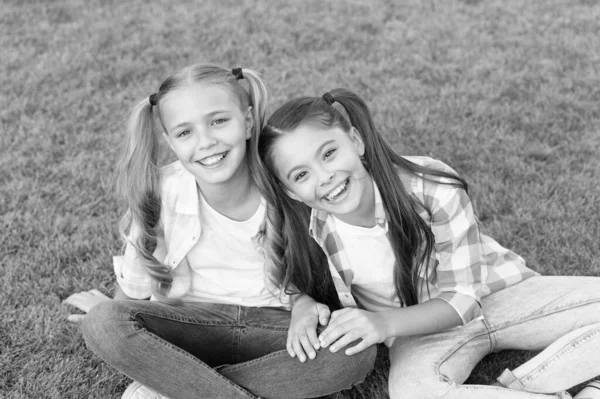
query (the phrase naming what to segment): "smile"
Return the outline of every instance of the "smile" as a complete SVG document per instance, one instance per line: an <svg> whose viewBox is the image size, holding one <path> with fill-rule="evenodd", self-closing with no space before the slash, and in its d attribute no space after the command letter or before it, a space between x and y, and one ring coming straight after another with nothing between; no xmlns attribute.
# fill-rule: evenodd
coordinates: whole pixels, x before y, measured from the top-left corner
<svg viewBox="0 0 600 399"><path fill-rule="evenodd" d="M219 154L218 154L207 157L202 159L198 161L197 162L204 166L211 167L212 167L222 162L223 160L227 156L228 152L224 152Z"/></svg>
<svg viewBox="0 0 600 399"><path fill-rule="evenodd" d="M333 202L340 198L347 190L349 185L349 177L342 182L342 183L337 186L330 192L325 197L324 195L323 199L328 202Z"/></svg>

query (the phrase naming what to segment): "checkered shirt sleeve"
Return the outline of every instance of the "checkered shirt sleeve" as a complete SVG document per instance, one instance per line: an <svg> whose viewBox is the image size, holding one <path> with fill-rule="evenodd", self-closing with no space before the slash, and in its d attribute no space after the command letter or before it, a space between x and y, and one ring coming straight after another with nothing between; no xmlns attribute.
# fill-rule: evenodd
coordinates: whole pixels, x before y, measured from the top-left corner
<svg viewBox="0 0 600 399"><path fill-rule="evenodd" d="M482 280L481 272L482 268L482 248L480 240L481 236L470 199L464 190L450 185L430 182L422 179L424 204L430 212L431 218L431 229L435 237L435 254L438 265L436 269L437 287L440 293L437 297L449 303L457 312L465 324L482 315L480 303Z"/></svg>

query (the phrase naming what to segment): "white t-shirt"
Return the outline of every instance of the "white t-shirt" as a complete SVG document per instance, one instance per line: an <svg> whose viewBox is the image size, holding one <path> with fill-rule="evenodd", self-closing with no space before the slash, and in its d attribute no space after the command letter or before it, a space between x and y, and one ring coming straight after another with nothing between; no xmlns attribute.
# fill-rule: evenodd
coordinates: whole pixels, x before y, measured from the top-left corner
<svg viewBox="0 0 600 399"><path fill-rule="evenodd" d="M379 225L369 228L347 224L336 217L332 217L335 228L341 239L353 272L352 287L352 293L362 307L370 311L378 311L401 306L395 290L393 276L395 261L393 250L387 236L387 228Z"/></svg>
<svg viewBox="0 0 600 399"><path fill-rule="evenodd" d="M252 239L257 233L265 215L265 205L262 201L254 215L246 221L234 221L216 211L200 195L200 221L202 228L199 240L187 254L186 258L192 271L191 276L191 287L186 296L186 300L206 302L224 303L255 307L266 306L282 307L282 303L279 299L280 291L268 282L265 272L264 260L261 254L257 251Z"/></svg>

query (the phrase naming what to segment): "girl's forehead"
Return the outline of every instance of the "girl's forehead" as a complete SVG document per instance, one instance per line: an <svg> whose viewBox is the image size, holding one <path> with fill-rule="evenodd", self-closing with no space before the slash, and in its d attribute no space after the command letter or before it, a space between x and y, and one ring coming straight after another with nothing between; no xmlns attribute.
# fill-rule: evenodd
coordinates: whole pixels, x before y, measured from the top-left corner
<svg viewBox="0 0 600 399"><path fill-rule="evenodd" d="M237 99L231 89L223 85L204 83L194 83L178 87L167 93L163 99L163 103L172 102L191 102L209 105L215 103L231 103L231 105L237 105Z"/></svg>
<svg viewBox="0 0 600 399"><path fill-rule="evenodd" d="M231 91L221 85L192 84L180 87L173 90L164 96L160 101L160 110L162 118L167 120L172 119L185 119L201 115L205 115L221 111L234 112L241 109L236 97Z"/></svg>
<svg viewBox="0 0 600 399"><path fill-rule="evenodd" d="M306 138L319 139L332 138L339 139L343 139L348 137L347 133L343 131L340 127L334 126L329 127L324 125L317 121L310 121L301 124L294 129L290 131L289 136L298 138L303 136Z"/></svg>
<svg viewBox="0 0 600 399"><path fill-rule="evenodd" d="M287 133L282 134L275 143L275 148L273 154L277 164L286 168L290 168L296 164L303 163L307 159L314 158L316 153L320 150L325 143L337 143L341 144L350 141L349 135L340 128L336 127L328 128L321 125L303 124Z"/></svg>

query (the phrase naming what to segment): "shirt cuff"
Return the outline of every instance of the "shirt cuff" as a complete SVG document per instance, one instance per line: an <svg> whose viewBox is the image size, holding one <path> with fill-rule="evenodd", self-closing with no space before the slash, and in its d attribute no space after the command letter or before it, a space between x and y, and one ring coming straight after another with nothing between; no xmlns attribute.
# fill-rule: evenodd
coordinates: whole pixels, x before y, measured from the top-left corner
<svg viewBox="0 0 600 399"><path fill-rule="evenodd" d="M481 306L480 306L479 302L472 297L467 295L454 292L442 292L437 298L444 300L453 307L460 317L463 323L463 325L482 316Z"/></svg>
<svg viewBox="0 0 600 399"><path fill-rule="evenodd" d="M115 256L113 259L113 266L117 282L124 294L133 299L145 299L150 298L152 294L149 276L140 276L140 278L135 281L125 278L123 274L123 270L125 263L124 256Z"/></svg>

